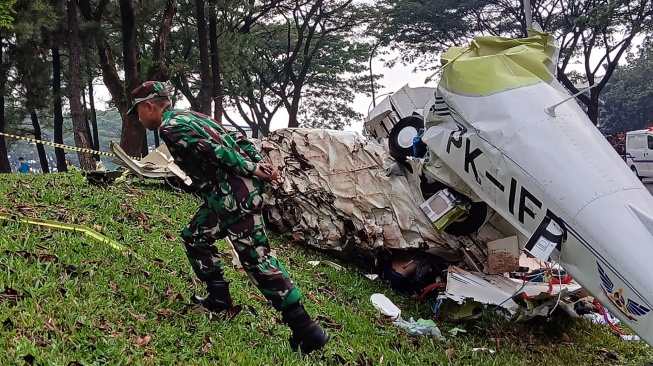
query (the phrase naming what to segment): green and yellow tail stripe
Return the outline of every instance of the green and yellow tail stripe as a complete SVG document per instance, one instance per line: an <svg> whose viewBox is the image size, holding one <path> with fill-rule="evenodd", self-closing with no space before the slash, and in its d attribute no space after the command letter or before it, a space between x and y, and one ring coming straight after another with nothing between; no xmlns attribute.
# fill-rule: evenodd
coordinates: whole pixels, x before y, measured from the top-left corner
<svg viewBox="0 0 653 366"><path fill-rule="evenodd" d="M39 144L51 146L58 148L75 151L111 157L116 157L116 154L106 152L98 151L91 149L72 146L56 143L49 141L40 140L28 137L14 135L2 132L0 132L0 135L8 137L27 141ZM140 158L132 157L133 160L140 160Z"/></svg>

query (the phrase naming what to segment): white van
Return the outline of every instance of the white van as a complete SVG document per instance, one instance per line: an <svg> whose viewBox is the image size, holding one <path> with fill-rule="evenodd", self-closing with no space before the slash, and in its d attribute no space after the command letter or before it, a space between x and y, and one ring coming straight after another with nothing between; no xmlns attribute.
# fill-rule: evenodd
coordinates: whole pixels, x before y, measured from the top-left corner
<svg viewBox="0 0 653 366"><path fill-rule="evenodd" d="M631 169L640 179L653 177L653 127L645 130L630 131L626 133L626 162Z"/></svg>

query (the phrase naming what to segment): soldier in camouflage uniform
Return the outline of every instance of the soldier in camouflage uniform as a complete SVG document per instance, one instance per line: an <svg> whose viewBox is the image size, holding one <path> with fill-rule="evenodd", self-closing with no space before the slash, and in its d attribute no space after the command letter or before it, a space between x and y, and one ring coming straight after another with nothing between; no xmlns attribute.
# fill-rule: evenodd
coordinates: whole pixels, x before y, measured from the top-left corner
<svg viewBox="0 0 653 366"><path fill-rule="evenodd" d="M308 353L325 345L329 337L310 317L299 302L301 295L284 268L276 258L271 256L262 216L263 196L265 182L276 184L279 178L278 172L270 165L263 162L259 153L247 139L234 133L229 134L211 117L195 112L172 109L167 90L161 82L147 81L132 92L133 105L129 112L138 115L140 121L147 130L157 130L178 165L191 179L204 201L195 215L181 233L187 256L197 276L207 284L208 297L195 299L210 311L225 312L231 317L237 312L229 292L229 282L224 280L218 249L214 244L216 240L230 237L241 262L250 279L277 310L281 311L283 319L293 332L290 341L292 349Z"/></svg>

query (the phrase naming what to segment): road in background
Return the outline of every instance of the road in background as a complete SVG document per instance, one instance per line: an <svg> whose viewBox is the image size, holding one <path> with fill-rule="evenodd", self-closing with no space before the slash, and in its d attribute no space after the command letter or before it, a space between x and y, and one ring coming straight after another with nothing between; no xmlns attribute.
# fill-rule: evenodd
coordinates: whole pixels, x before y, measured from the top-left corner
<svg viewBox="0 0 653 366"><path fill-rule="evenodd" d="M646 188L653 194L653 179L646 178L648 179L644 179L643 182Z"/></svg>

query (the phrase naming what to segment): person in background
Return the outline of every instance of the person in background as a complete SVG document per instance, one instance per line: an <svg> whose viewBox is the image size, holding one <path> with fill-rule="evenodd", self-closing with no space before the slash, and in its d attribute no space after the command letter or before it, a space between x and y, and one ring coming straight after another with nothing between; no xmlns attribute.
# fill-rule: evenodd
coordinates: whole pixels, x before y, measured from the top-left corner
<svg viewBox="0 0 653 366"><path fill-rule="evenodd" d="M26 174L29 173L30 169L30 165L25 161L23 157L19 157L18 162L18 163L15 167L15 171L22 174Z"/></svg>
<svg viewBox="0 0 653 366"><path fill-rule="evenodd" d="M240 310L234 306L229 289L229 282L224 279L219 250L215 245L216 240L229 237L249 278L276 310L280 311L283 320L291 329L290 345L293 350L306 353L323 348L330 336L313 321L300 302L301 295L283 265L271 254L262 214L265 183L277 184L280 180L277 170L269 164L265 163L253 144L243 136L239 137L229 135L215 119L199 113L172 108L168 91L162 83L155 81L147 81L132 91L132 107L128 113L137 114L140 122L147 130L157 130L178 165L192 180L203 201L196 214L181 233L188 259L198 278L207 284L208 296L204 298L195 297L195 301L200 303L208 310L233 316Z"/></svg>

